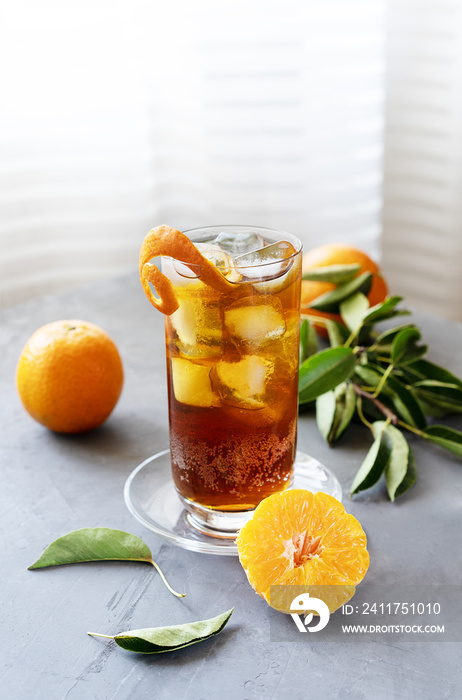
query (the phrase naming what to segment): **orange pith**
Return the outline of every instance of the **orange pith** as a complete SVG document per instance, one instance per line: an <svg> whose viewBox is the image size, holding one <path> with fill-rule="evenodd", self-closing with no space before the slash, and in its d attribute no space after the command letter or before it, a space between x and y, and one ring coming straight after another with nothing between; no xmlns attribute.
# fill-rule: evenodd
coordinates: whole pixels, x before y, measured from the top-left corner
<svg viewBox="0 0 462 700"><path fill-rule="evenodd" d="M292 537L292 541L294 548L293 558L295 567L302 566L314 556L320 555L324 548L321 544L321 537L312 537L306 532L301 534L295 533Z"/></svg>
<svg viewBox="0 0 462 700"><path fill-rule="evenodd" d="M148 263L157 256L169 256L189 265L200 266L200 279L215 289L226 292L233 286L221 275L212 263L205 258L188 238L182 232L165 225L161 225L151 230L146 236L141 247L139 257L139 272L142 286L148 299L155 308L166 315L171 315L180 307L171 282L155 265ZM154 296L149 286L149 282L153 285L160 299Z"/></svg>
<svg viewBox="0 0 462 700"><path fill-rule="evenodd" d="M365 577L369 562L366 536L359 523L353 516L346 513L342 504L336 499L324 493L313 493L300 489L293 489L276 494L265 499L256 509L251 520L242 528L237 540L240 561L254 590L273 607L288 612L286 603L290 603L291 586L308 586L321 591L323 586L335 587L336 595L325 600L331 611L353 596L356 585ZM290 598L275 605L271 597L271 586L288 586L287 594Z"/></svg>
<svg viewBox="0 0 462 700"><path fill-rule="evenodd" d="M17 368L17 389L24 407L33 418L51 430L64 433L79 433L95 428L107 419L118 401L123 386L123 367L117 348L109 335L95 324L77 320L65 320L48 324L38 329L29 339L22 351Z"/></svg>
<svg viewBox="0 0 462 700"><path fill-rule="evenodd" d="M363 251L348 245L336 243L329 243L314 248L305 254L303 260L303 271L339 264L358 264L362 266L356 275L369 271L374 275L368 297L370 306L374 306L384 300L388 293L386 281L382 276L378 265ZM323 319L332 319L342 323L340 315L313 309L309 306L316 298L336 288L334 284L327 282L310 281L304 280L302 284L302 312ZM315 323L315 327L319 335L327 337L326 327L322 323Z"/></svg>

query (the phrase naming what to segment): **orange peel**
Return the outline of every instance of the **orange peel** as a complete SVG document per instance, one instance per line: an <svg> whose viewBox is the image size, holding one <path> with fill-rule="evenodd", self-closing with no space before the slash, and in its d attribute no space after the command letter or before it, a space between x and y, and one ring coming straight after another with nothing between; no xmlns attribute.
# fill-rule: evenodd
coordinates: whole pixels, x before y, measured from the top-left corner
<svg viewBox="0 0 462 700"><path fill-rule="evenodd" d="M189 266L200 266L200 272L199 279L219 292L226 292L233 288L232 284L220 273L210 261L205 258L187 236L178 230L165 225L161 225L148 232L141 246L139 258L139 271L141 283L146 296L154 307L166 315L171 315L180 307L171 281L153 264L149 264L152 259L159 256L166 256L171 257ZM152 292L149 283L153 285L159 297L158 299Z"/></svg>

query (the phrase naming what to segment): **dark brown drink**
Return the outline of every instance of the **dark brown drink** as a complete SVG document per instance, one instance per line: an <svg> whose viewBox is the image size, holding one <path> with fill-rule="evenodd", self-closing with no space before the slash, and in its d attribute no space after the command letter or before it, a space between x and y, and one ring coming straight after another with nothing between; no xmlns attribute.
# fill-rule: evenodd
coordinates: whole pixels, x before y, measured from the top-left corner
<svg viewBox="0 0 462 700"><path fill-rule="evenodd" d="M233 284L229 293L220 292L201 282L199 270L169 260L162 270L172 281L180 308L166 319L166 328L171 452L173 476L177 490L183 498L207 508L231 512L251 510L266 496L284 489L290 484L295 453L298 397L299 314L301 269L301 255L299 243L281 235L277 244L273 232L261 229L253 229L264 236L253 245L262 244L263 249L230 257L226 251L233 242L232 234L222 228L217 240L224 239L225 251L214 242L197 244L203 255L213 262Z"/></svg>

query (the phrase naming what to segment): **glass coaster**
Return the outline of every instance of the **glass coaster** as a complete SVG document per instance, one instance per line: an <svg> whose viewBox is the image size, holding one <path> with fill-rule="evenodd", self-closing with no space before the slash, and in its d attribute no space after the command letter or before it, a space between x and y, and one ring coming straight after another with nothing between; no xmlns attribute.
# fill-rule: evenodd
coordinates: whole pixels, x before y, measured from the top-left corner
<svg viewBox="0 0 462 700"><path fill-rule="evenodd" d="M193 551L211 554L233 556L238 554L234 534L214 531L205 532L198 530L191 521L191 516L185 509L172 481L170 450L167 449L152 456L141 463L129 476L124 486L124 499L129 510L139 522L159 536L182 548ZM294 478L291 488L301 488L315 492L322 491L342 500L342 489L336 477L316 459L301 452L297 452L294 468ZM253 515L250 511L249 518Z"/></svg>

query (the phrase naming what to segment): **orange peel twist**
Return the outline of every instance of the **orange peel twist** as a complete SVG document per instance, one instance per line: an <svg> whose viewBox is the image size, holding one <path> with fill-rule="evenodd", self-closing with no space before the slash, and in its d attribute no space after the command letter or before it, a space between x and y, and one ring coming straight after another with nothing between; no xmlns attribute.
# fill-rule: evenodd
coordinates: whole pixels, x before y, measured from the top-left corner
<svg viewBox="0 0 462 700"><path fill-rule="evenodd" d="M158 256L169 256L188 265L200 266L200 280L217 290L225 292L229 291L233 286L229 281L225 279L209 260L204 257L186 235L178 230L162 224L148 232L141 246L139 258L139 270L141 283L146 296L154 307L166 315L171 315L180 307L171 281L154 265L148 262ZM159 297L154 296L148 283L153 285Z"/></svg>

